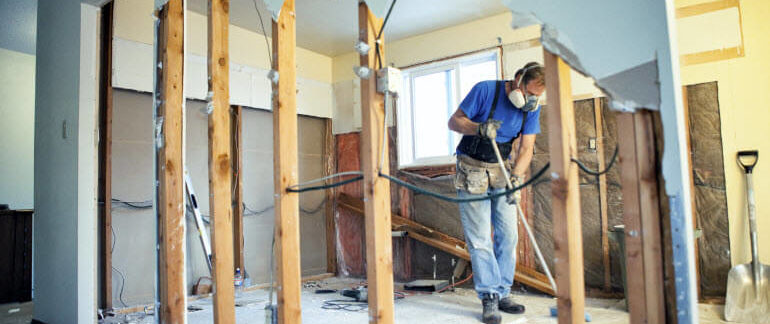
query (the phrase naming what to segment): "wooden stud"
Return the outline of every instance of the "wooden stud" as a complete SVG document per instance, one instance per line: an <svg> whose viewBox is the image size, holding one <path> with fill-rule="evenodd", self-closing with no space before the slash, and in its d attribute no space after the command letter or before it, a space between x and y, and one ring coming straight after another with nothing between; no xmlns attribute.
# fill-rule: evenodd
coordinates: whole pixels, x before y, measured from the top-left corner
<svg viewBox="0 0 770 324"><path fill-rule="evenodd" d="M112 242L111 185L112 131L113 102L112 91L112 47L113 25L113 3L109 1L101 10L101 40L100 83L99 128L99 149L98 158L99 162L98 185L98 200L101 204L99 205L101 253L100 263L101 283L101 307L108 310L113 308L112 299Z"/></svg>
<svg viewBox="0 0 770 324"><path fill-rule="evenodd" d="M208 141L209 193L211 222L212 272L215 293L213 299L214 324L235 323L234 285L233 238L231 170L230 136L231 132L229 94L229 42L228 38L229 20L229 0L210 0L208 19L208 61L209 91L213 94L210 103L214 107L208 118Z"/></svg>
<svg viewBox="0 0 770 324"><path fill-rule="evenodd" d="M608 227L608 198L607 177L605 173L598 177L599 187L599 197L601 224L601 233L604 273L604 290L607 291L611 290L611 273L609 252ZM602 109L601 98L594 98L594 110L596 137L596 153L598 157L598 170L605 170L606 166L605 159L604 145L603 126Z"/></svg>
<svg viewBox="0 0 770 324"><path fill-rule="evenodd" d="M234 181L233 206L233 226L234 248L234 267L241 269L242 273L245 273L244 240L244 230L243 219L244 215L243 200L243 176L242 172L243 162L242 131L242 106L237 105L231 107L232 112L231 117L232 132L231 139L232 144L231 148L233 159L233 176L232 181Z"/></svg>
<svg viewBox="0 0 770 324"><path fill-rule="evenodd" d="M335 204L336 194L336 190L333 188L328 188L325 193L326 198L325 209L326 243L327 273L337 274L336 236ZM336 162L335 157L336 153L335 146L335 138L333 132L333 120L330 118L325 120L324 147L323 153L324 159L324 175L328 176L336 172Z"/></svg>
<svg viewBox="0 0 770 324"><path fill-rule="evenodd" d="M362 121L361 146L360 150L362 169L364 175L365 225L369 315L369 323L394 323L393 280L393 260L392 253L390 185L388 180L378 176L378 171L389 175L388 141L383 145L382 136L387 136L387 130L383 128L382 121L385 117L384 96L376 91L376 84L377 56L375 52L375 39L382 26L383 20L374 16L364 1L358 4L359 41L369 45L371 49L367 54L360 56L360 66L372 69L372 75L366 79L361 79L361 97ZM382 67L385 66L384 42L379 41ZM381 152L386 153L380 168Z"/></svg>
<svg viewBox="0 0 770 324"><path fill-rule="evenodd" d="M660 218L654 131L650 111L639 111L635 113L617 113L618 137L620 147L621 177L624 206L627 285L627 294L631 323L661 323L665 321L665 315L663 287L663 275L660 228Z"/></svg>
<svg viewBox="0 0 770 324"><path fill-rule="evenodd" d="M286 190L287 186L298 184L298 142L296 92L296 21L294 0L285 0L281 9L279 19L272 23L273 69L278 72L279 78L277 83L273 83L273 134L274 148L275 222L277 272L278 286L278 323L287 324L301 323L301 302L300 298L301 288L299 221L299 198L297 193L291 193Z"/></svg>
<svg viewBox="0 0 770 324"><path fill-rule="evenodd" d="M157 159L157 177L158 181L157 204L159 231L159 269L160 319L161 323L184 323L186 308L186 283L184 275L185 263L185 203L183 173L183 110L184 96L183 92L184 44L184 12L182 0L169 0L159 13L160 21L158 35L158 57L162 64L158 68L159 105L156 112L156 120L162 127L162 141L158 142Z"/></svg>
<svg viewBox="0 0 770 324"><path fill-rule="evenodd" d="M691 174L693 174L690 178L690 192L695 195L694 177L692 158L692 151L690 125L689 102L687 86L682 86L683 109L684 113L684 128L687 148L688 152L687 156ZM699 300L703 298L701 291L700 278L699 247L697 238L693 240L695 265L696 285L696 289ZM691 206L693 213L692 217L693 229L694 233L698 228L698 224L697 211L695 199L691 199Z"/></svg>
<svg viewBox="0 0 770 324"><path fill-rule="evenodd" d="M554 262L555 278L558 289L557 294L558 318L559 323L584 323L584 300L585 296L584 285L583 253L578 168L570 159L578 155L577 150L574 111L572 97L570 67L556 55L544 49L547 101L549 111L548 118L552 201L552 211L554 236Z"/></svg>

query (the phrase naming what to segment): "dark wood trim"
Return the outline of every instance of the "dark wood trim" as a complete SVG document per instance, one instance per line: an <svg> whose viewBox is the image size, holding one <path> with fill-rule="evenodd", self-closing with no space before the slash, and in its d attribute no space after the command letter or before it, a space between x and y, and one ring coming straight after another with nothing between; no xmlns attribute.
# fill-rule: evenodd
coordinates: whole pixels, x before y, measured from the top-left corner
<svg viewBox="0 0 770 324"><path fill-rule="evenodd" d="M102 7L101 14L100 68L99 105L98 160L98 178L97 193L99 225L100 256L99 260L100 286L100 308L105 309L112 309L112 247L113 243L112 236L111 192L112 156L112 120L113 116L112 79L112 50L113 26L113 2L109 2Z"/></svg>

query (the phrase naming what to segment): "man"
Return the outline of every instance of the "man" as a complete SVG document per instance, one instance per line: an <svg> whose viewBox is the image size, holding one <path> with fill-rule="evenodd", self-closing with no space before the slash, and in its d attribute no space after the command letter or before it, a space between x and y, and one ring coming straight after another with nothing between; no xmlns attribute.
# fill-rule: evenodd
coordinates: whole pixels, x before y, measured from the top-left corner
<svg viewBox="0 0 770 324"><path fill-rule="evenodd" d="M531 62L515 73L515 79L506 81L484 81L477 83L467 95L449 121L449 129L464 135L457 149L457 170L455 182L459 197L466 198L498 193L506 190L506 183L491 144L495 140L503 159L509 160L513 141L520 137L520 143L511 172L513 185L517 186L521 184L532 158L536 134L540 132L539 121L540 112L539 101L545 89L543 68L537 63ZM525 307L513 301L510 295L516 265L517 225L517 204L521 198L520 190L506 197L459 204L465 237L471 258L475 289L483 305L482 322L489 324L498 324L501 320L500 310L508 313L519 314L524 312ZM494 239L490 236L494 229Z"/></svg>

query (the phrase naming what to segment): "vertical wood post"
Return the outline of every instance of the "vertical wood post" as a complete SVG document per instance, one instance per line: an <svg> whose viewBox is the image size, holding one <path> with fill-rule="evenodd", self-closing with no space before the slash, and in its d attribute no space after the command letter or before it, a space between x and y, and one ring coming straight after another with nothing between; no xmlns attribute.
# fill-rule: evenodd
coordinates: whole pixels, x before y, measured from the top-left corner
<svg viewBox="0 0 770 324"><path fill-rule="evenodd" d="M388 141L385 141L385 147L381 149L382 141L381 136L387 136L387 130L383 128L382 121L385 117L384 106L384 96L376 91L376 64L375 43L377 34L382 26L383 20L374 16L364 1L358 4L359 40L369 45L371 49L367 54L360 56L360 66L372 69L372 75L367 79L361 79L361 107L362 111L361 158L364 177L365 225L368 290L369 316L369 323L394 323L393 300L393 273L390 201L390 185L387 179L378 176L378 172L389 174ZM379 42L382 65L385 66L383 42ZM381 170L379 166L381 151L385 154Z"/></svg>
<svg viewBox="0 0 770 324"><path fill-rule="evenodd" d="M162 140L157 143L157 177L158 181L157 206L159 230L159 279L160 319L161 323L184 323L186 308L185 261L185 207L183 173L183 107L184 97L183 93L184 41L184 13L182 0L170 0L159 12L158 48L158 59L162 62L158 69L158 88L160 95L155 117L157 122L161 126Z"/></svg>
<svg viewBox="0 0 770 324"><path fill-rule="evenodd" d="M209 204L211 217L212 267L214 287L214 322L218 324L235 323L234 287L232 207L230 135L229 72L229 41L228 37L229 19L229 0L209 0L208 29L208 62L209 90L212 94L209 104L213 106L208 121Z"/></svg>
<svg viewBox="0 0 770 324"><path fill-rule="evenodd" d="M631 323L663 323L665 319L662 255L661 248L660 219L654 131L651 112L639 111L635 113L617 113L618 136L620 151L622 191L624 202L625 235L627 280L628 300Z"/></svg>
<svg viewBox="0 0 770 324"><path fill-rule="evenodd" d="M326 240L327 273L337 274L336 238L336 232L335 207L336 191L333 187L326 190L325 216ZM331 117L325 121L324 146L324 172L326 176L336 173L336 161L335 138L333 132L333 123Z"/></svg>
<svg viewBox="0 0 770 324"><path fill-rule="evenodd" d="M234 255L234 267L241 269L242 273L245 273L243 216L244 218L243 197L243 176L242 172L243 160L242 133L242 106L237 105L231 107L231 112L232 134L231 138L232 142L233 170L234 191L233 204L233 221Z"/></svg>
<svg viewBox="0 0 770 324"><path fill-rule="evenodd" d="M100 86L99 131L98 157L99 161L98 186L98 193L100 225L101 256L100 261L102 309L112 309L112 243L111 184L112 130L113 102L112 91L112 47L113 25L113 3L109 2L103 8L101 14Z"/></svg>
<svg viewBox="0 0 770 324"><path fill-rule="evenodd" d="M604 290L608 292L611 288L611 273L609 253L608 226L608 198L607 177L605 173L598 177L600 213L601 221L601 238L604 273ZM601 98L594 98L594 108L596 139L596 150L598 165L598 170L605 170L606 166L605 159L603 128L603 118Z"/></svg>
<svg viewBox="0 0 770 324"><path fill-rule="evenodd" d="M287 186L298 184L298 142L296 92L296 21L294 0L285 0L281 9L279 19L272 22L273 69L278 72L279 78L277 83L273 83L272 99L273 109L273 134L274 148L275 222L277 272L278 284L278 323L287 324L301 323L301 302L300 298L301 282L299 225L299 194L287 192Z"/></svg>
<svg viewBox="0 0 770 324"><path fill-rule="evenodd" d="M544 49L547 99L549 108L548 119L550 161L554 240L554 266L558 290L557 294L558 318L559 323L584 323L584 283L581 222L578 169L577 165L571 162L571 158L577 157L577 149L574 110L572 99L570 67L556 55Z"/></svg>
<svg viewBox="0 0 770 324"><path fill-rule="evenodd" d="M689 179L689 183L691 195L695 197L694 174L693 170L694 166L692 162L692 150L690 125L689 102L687 86L682 86L682 90L684 122L684 128L686 143L688 164L692 175ZM698 239L697 237L693 240L694 250L694 254L695 279L697 295L700 300L704 296L702 296L700 280L700 273L699 250ZM691 200L692 220L694 233L698 228L698 223L696 201L694 198Z"/></svg>

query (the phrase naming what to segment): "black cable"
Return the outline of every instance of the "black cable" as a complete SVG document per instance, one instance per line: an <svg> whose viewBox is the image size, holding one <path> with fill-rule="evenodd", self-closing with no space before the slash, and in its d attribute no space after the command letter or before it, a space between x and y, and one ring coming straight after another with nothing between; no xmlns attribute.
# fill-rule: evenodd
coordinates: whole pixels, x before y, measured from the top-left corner
<svg viewBox="0 0 770 324"><path fill-rule="evenodd" d="M595 171L590 169L586 166L580 161L578 159L572 158L571 161L577 164L580 169L584 172L591 175L598 176L602 175L608 172L613 166L616 161L619 151L619 147L617 144L612 157L608 165L604 170L600 171Z"/></svg>
<svg viewBox="0 0 770 324"><path fill-rule="evenodd" d="M135 209L145 209L152 208L152 200L142 201L124 201L120 199L114 198L110 199L114 205L120 205ZM112 208L116 208L119 206L116 206Z"/></svg>
<svg viewBox="0 0 770 324"><path fill-rule="evenodd" d="M465 198L451 197L427 190L386 174L380 173L379 176L387 179L414 192L426 195L446 201L458 203L471 202L475 201L490 200L499 197L504 196L517 191L533 183L541 177L550 166L548 162L544 167L537 172L534 176L521 185L505 191L484 196Z"/></svg>
<svg viewBox="0 0 770 324"><path fill-rule="evenodd" d="M391 13L397 0L393 0L393 1L390 6L382 25L375 40L375 50L377 58L378 68L378 70L382 68L382 61L379 48L380 44L380 40L385 27L389 19Z"/></svg>
<svg viewBox="0 0 770 324"><path fill-rule="evenodd" d="M296 188L287 188L286 190L289 192L293 192L300 193L310 191L327 189L336 187L344 185L350 183L362 180L364 176L358 176L353 178L329 184L302 188L294 189Z"/></svg>

